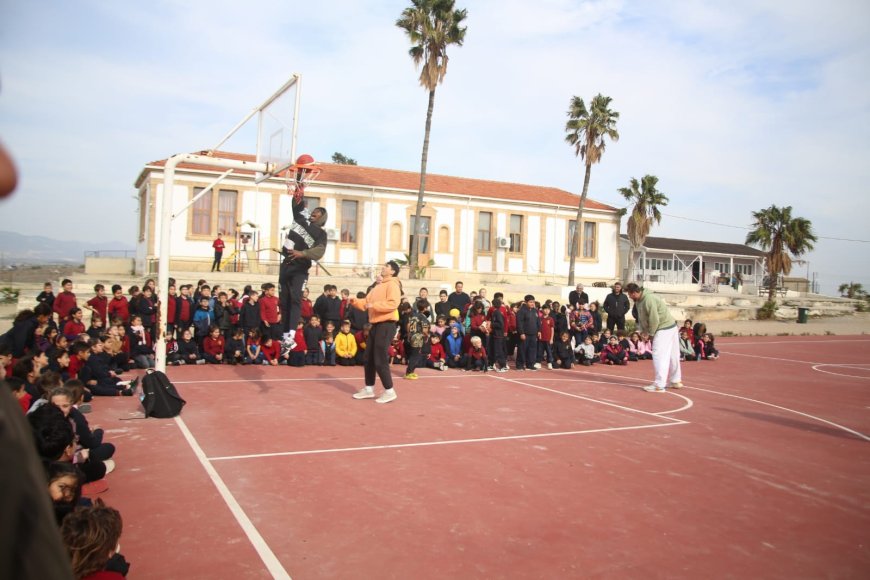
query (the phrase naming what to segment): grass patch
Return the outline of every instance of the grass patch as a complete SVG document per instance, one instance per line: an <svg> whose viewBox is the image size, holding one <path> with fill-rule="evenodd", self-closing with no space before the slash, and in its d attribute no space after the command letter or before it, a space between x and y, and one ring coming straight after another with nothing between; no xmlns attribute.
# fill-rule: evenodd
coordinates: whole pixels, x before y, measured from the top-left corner
<svg viewBox="0 0 870 580"><path fill-rule="evenodd" d="M775 300L768 300L764 304L757 312L756 318L759 320L769 320L773 318L775 313L777 304Z"/></svg>

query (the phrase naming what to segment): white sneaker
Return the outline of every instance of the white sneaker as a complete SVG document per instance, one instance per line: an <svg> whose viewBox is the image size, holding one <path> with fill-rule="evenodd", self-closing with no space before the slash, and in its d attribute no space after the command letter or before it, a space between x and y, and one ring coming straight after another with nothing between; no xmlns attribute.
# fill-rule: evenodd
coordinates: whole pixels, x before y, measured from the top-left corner
<svg viewBox="0 0 870 580"><path fill-rule="evenodd" d="M370 399L375 398L374 391L373 387L367 386L357 392L352 395L354 399Z"/></svg>
<svg viewBox="0 0 870 580"><path fill-rule="evenodd" d="M547 366L548 369L552 370L553 368L553 367L552 363L548 363Z"/></svg>
<svg viewBox="0 0 870 580"><path fill-rule="evenodd" d="M283 334L282 343L288 350L292 350L296 346L295 339L295 329Z"/></svg>
<svg viewBox="0 0 870 580"><path fill-rule="evenodd" d="M541 364L540 363L536 363L533 365L536 370L541 368Z"/></svg>
<svg viewBox="0 0 870 580"><path fill-rule="evenodd" d="M116 466L114 460L110 459L108 459L104 461L104 465L106 466L106 474L108 474L114 471Z"/></svg>
<svg viewBox="0 0 870 580"><path fill-rule="evenodd" d="M503 373L508 372L508 369L505 365L505 367L500 368L495 372Z"/></svg>
<svg viewBox="0 0 870 580"><path fill-rule="evenodd" d="M203 359L197 359L196 361L196 365L202 365L206 364L206 361Z"/></svg>
<svg viewBox="0 0 870 580"><path fill-rule="evenodd" d="M659 387L654 384L646 386L642 389L647 392L665 392L665 388L663 387Z"/></svg>
<svg viewBox="0 0 870 580"><path fill-rule="evenodd" d="M386 389L382 395L376 399L376 403L387 403L393 401L398 398L396 392L395 394L395 389L391 388L392 389Z"/></svg>
<svg viewBox="0 0 870 580"><path fill-rule="evenodd" d="M684 386L682 382L674 382L669 386L674 389L682 389Z"/></svg>

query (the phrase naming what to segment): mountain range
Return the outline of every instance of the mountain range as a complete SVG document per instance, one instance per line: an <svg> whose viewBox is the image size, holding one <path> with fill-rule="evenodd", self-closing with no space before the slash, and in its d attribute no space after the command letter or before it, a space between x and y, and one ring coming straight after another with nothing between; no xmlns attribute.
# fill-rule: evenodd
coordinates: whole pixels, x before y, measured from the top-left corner
<svg viewBox="0 0 870 580"><path fill-rule="evenodd" d="M136 250L130 243L111 241L90 242L73 240L60 240L42 236L25 235L14 232L0 230L0 262L2 266L68 263L69 264L83 264L85 252L100 251L112 252L110 255L121 255L125 251L131 252Z"/></svg>

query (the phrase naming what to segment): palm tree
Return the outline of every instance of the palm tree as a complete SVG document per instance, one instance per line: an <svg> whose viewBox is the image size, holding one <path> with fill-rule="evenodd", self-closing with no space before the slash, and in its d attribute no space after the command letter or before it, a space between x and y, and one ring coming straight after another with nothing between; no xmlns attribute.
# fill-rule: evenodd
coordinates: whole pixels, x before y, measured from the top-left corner
<svg viewBox="0 0 870 580"><path fill-rule="evenodd" d="M812 230L811 222L804 218L792 217L792 208L789 206L781 208L774 205L752 213L754 220L753 228L746 237L746 244L758 246L767 253L768 289L768 300L772 302L780 274L787 275L791 272L793 260L813 249L813 242L818 241Z"/></svg>
<svg viewBox="0 0 870 580"><path fill-rule="evenodd" d="M629 202L634 202L627 224L627 233L630 245L629 262L629 273L628 280L634 281L634 255L637 248L643 245L653 225L661 222L662 215L659 208L667 205L669 200L667 196L656 189L658 178L653 175L645 175L639 183L634 177L630 181L630 187L619 188L618 192Z"/></svg>
<svg viewBox="0 0 870 580"><path fill-rule="evenodd" d="M582 98L575 96L571 100L568 112L569 120L566 124L566 142L575 147L575 154L585 160L585 172L583 188L577 211L574 230L571 237L568 286L574 286L576 254L581 228L583 211L588 192L592 164L599 162L605 149L605 136L615 142L619 140L619 135L616 129L616 123L620 114L609 109L612 98L598 94L592 100L588 111Z"/></svg>
<svg viewBox="0 0 870 580"><path fill-rule="evenodd" d="M419 82L429 93L421 162L420 183L411 242L410 255L412 262L410 266L411 277L416 277L418 258L419 235L422 221L421 216L423 207L430 134L436 86L442 82L446 74L448 62L447 49L448 45L462 46L467 28L460 25L467 16L466 9L454 9L454 0L411 0L412 5L404 10L395 25L405 31L412 45L409 52L416 66L422 65Z"/></svg>
<svg viewBox="0 0 870 580"><path fill-rule="evenodd" d="M844 297L852 299L862 299L867 295L861 283L850 282L841 284L838 288L838 292Z"/></svg>

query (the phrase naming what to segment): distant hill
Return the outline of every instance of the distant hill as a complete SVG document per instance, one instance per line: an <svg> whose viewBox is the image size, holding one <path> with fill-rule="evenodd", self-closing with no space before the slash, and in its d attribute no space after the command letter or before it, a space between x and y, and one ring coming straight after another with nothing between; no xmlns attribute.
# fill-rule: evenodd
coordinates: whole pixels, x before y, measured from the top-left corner
<svg viewBox="0 0 870 580"><path fill-rule="evenodd" d="M0 257L4 268L13 265L51 264L83 264L85 252L98 250L103 251L132 251L136 249L130 244L114 241L89 242L53 239L48 237L23 235L18 233L0 230Z"/></svg>

